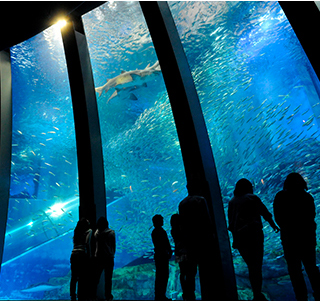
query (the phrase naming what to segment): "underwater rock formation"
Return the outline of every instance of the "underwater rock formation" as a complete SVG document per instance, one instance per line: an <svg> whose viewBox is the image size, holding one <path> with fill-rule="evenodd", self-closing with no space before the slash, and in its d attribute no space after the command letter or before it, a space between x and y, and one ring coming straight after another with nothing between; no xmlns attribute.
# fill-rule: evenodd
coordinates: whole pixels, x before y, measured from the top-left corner
<svg viewBox="0 0 320 302"><path fill-rule="evenodd" d="M148 263L136 266L132 266L121 268L114 271L113 280L113 294L115 300L154 300L155 269L155 263ZM173 261L171 261L169 266L170 270L170 276L167 288L167 297L174 300L182 300L182 293L179 278L179 268L177 264Z"/></svg>
<svg viewBox="0 0 320 302"><path fill-rule="evenodd" d="M44 293L43 300L70 300L70 288L71 270L66 276L62 277L57 277L49 279L48 284L59 286L60 284L60 288L51 291L47 291Z"/></svg>
<svg viewBox="0 0 320 302"><path fill-rule="evenodd" d="M154 263L147 263L134 266L127 266L114 270L113 279L113 288L112 292L115 300L154 300L155 267ZM272 269L265 266L263 268L263 292L268 300L285 301L290 301L295 300L295 296L292 287L290 279L284 268L281 272L283 275L279 277L273 277ZM69 273L65 276L52 278L48 280L47 284L53 286L58 287L56 289L44 292L42 300L69 300L69 287L71 274ZM244 301L252 300L253 297L247 272L246 265L238 259L235 263L236 278L239 300ZM179 277L179 267L174 261L170 261L170 276L167 288L167 297L173 300L182 300L182 292ZM196 299L201 300L199 277L196 275ZM309 283L307 282L309 293L309 300L313 300Z"/></svg>

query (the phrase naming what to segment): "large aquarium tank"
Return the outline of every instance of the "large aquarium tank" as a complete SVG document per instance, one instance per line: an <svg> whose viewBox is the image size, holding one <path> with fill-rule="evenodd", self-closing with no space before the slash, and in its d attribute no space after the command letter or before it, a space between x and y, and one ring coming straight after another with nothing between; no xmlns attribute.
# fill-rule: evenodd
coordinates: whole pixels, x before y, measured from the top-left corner
<svg viewBox="0 0 320 302"><path fill-rule="evenodd" d="M274 196L282 187L286 176L291 172L299 172L307 182L318 209L320 194L319 121L320 115L319 80L278 2L217 1L169 1L169 6L186 55L198 94L216 164L225 212L232 197L235 184L240 178L248 178L254 185L254 190L271 212ZM171 215L177 212L179 202L187 195L186 180L179 142L169 100L154 46L139 3L135 1L109 1L82 16L91 62L96 92L104 162L107 216L111 228L115 230L117 246L113 279L113 295L115 300L154 300L155 269L151 236L153 215L160 214L164 217L164 227L173 246L169 223ZM71 95L60 30L58 26L52 26L36 36L11 48L13 114L11 180L7 226L0 278L0 300L69 300L70 265L73 231L78 219L79 196L76 147ZM265 223L265 251L263 267L263 291L269 300L293 300L294 296L278 235ZM237 250L232 250L239 300L252 300L247 268ZM178 266L172 257L167 296L174 300L182 300ZM201 298L197 276L196 297Z"/></svg>
<svg viewBox="0 0 320 302"><path fill-rule="evenodd" d="M215 161L226 214L229 200L233 197L233 190L238 179L245 177L254 184L254 193L260 197L271 213L273 213L272 203L277 192L281 190L286 176L292 172L299 172L308 183L308 187L315 200L317 212L320 204L320 187L319 176L320 160L318 152L320 145L319 131L320 105L319 99L320 83L286 16L277 2L249 2L245 1L209 2L182 2L169 2L171 10L195 83L208 132ZM265 222L264 227L265 236L263 269L264 285L263 290L270 300L295 300L284 258L279 234L274 233L271 227ZM246 290L248 274L247 268L237 250L232 250L235 271L240 299L248 295ZM317 263L320 264L320 257L317 253ZM319 215L315 221L320 224ZM320 231L316 240L319 242Z"/></svg>
<svg viewBox="0 0 320 302"><path fill-rule="evenodd" d="M70 263L69 259L72 248L73 230L78 220L78 202L79 198L76 147L72 105L65 59L60 30L59 26L52 26L36 36L10 49L12 74L12 153L10 195L5 240L0 279L0 298L6 300L16 300L45 299L48 291L60 289L63 281L58 279L64 276L68 276L70 269Z"/></svg>

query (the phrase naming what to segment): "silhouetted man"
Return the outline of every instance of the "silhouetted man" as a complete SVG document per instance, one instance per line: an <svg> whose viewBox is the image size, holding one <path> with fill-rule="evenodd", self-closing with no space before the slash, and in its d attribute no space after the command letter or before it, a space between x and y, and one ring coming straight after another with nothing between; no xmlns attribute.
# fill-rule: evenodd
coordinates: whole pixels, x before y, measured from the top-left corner
<svg viewBox="0 0 320 302"><path fill-rule="evenodd" d="M182 295L183 300L187 300L188 301L196 299L195 294L195 278L197 271L197 263L192 257L188 257L187 249L186 245L187 239L186 235L182 231L181 219L179 214L173 214L170 221L172 227L171 232L172 237L175 243L175 261L179 264L180 272L180 282L183 294Z"/></svg>
<svg viewBox="0 0 320 302"><path fill-rule="evenodd" d="M280 228L281 239L290 277L297 300L308 300L308 296L306 284L303 276L301 263L303 263L313 289L313 293L315 300L320 300L320 275L319 270L316 264L316 224L314 220L316 215L314 201L313 197L307 192L307 184L299 173L290 173L287 177L284 183L283 190L277 193L274 202L274 213L275 219Z"/></svg>
<svg viewBox="0 0 320 302"><path fill-rule="evenodd" d="M202 300L219 300L216 293L215 288L219 286L219 280L215 279L214 269L216 269L217 260L219 256L217 247L214 241L213 226L210 219L206 201L204 197L201 196L202 191L201 184L198 179L193 179L193 182L189 182L187 186L189 195L180 202L179 207L179 213L181 225L181 229L186 239L186 251L188 262L185 273L189 287L187 296L183 298L186 300L195 300L195 278L197 271L197 266L199 269L199 274L201 289L201 296Z"/></svg>
<svg viewBox="0 0 320 302"><path fill-rule="evenodd" d="M166 300L170 300L166 296L166 291L169 275L169 260L172 255L171 245L170 245L166 231L162 228L163 224L163 217L160 215L155 215L152 219L154 227L151 235L154 246L155 253L154 257L156 269L155 286L155 300L159 300L161 301Z"/></svg>

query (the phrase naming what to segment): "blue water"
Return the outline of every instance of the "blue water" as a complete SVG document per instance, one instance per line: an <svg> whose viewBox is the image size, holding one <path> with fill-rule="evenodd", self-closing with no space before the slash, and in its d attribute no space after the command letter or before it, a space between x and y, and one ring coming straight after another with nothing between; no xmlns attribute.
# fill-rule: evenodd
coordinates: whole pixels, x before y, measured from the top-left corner
<svg viewBox="0 0 320 302"><path fill-rule="evenodd" d="M277 2L219 2L214 4L207 2L170 2L170 7L183 44L194 79L204 115L217 169L226 212L228 203L233 195L234 185L239 178L246 177L254 184L254 191L273 213L272 203L276 193L282 189L285 178L290 172L299 172L308 183L309 192L314 196L317 210L319 206L319 177L320 159L317 151L320 147L319 136L319 92L320 84L300 44L285 15ZM272 231L271 227L265 224L264 229L265 237L264 276L266 280L266 291L270 298L275 287L270 286L271 282L282 283L276 278L288 277L279 236ZM248 276L247 269L237 251L233 250L236 277ZM274 297L281 300L289 297ZM315 220L319 226L319 215ZM320 258L317 253L318 265Z"/></svg>
<svg viewBox="0 0 320 302"><path fill-rule="evenodd" d="M169 2L169 4L189 63L201 104L217 168L225 210L238 178L247 177L255 184L254 190L272 213L272 202L276 192L280 190L286 175L293 171L301 173L307 181L318 207L320 159L316 151L319 147L318 121L320 112L319 82L289 23L277 2L195 2ZM3 263L0 278L0 299L69 299L69 259L72 248L73 230L78 219L78 183L76 150L71 98L60 32L55 26L12 48L11 53L13 84L13 132L10 201ZM164 218L166 232L170 232L169 217L177 211L178 203L187 195L185 175L175 126L161 71L145 79L145 85L133 82L117 85L118 94L114 97L115 87L97 97L102 138L107 197L107 214L110 225L116 232L117 248L115 263L116 270L145 255L152 254L152 215L161 214ZM100 87L123 71L143 70L158 60L138 2L121 2L106 3L83 16L96 87ZM274 234L269 226L265 225L265 245L264 276L268 285L288 277L278 234ZM247 280L247 270L237 251L232 250L239 289L246 286L238 280Z"/></svg>
<svg viewBox="0 0 320 302"><path fill-rule="evenodd" d="M10 194L8 216L3 258L0 279L0 298L5 299L44 299L44 291L30 293L21 291L40 283L50 283L50 278L66 275L70 269L69 259L72 246L72 232L78 219L78 196L77 165L75 138L71 98L60 32L58 28L54 26L27 41L11 48L13 121L12 130L12 153Z"/></svg>
<svg viewBox="0 0 320 302"><path fill-rule="evenodd" d="M178 204L187 194L185 176L179 143L169 102L161 72L127 83L122 83L97 97L98 106L102 137L106 181L107 203L112 202L117 194L122 200L107 209L108 220L117 233L117 250L116 265L124 265L148 252L152 251L153 247L151 239L152 223L151 218L156 214L161 214L165 221L165 229L169 231L169 221L172 214L176 212ZM153 66L157 61L156 53L138 2L114 2L103 5L82 17L88 42L96 87L103 86L108 80L116 77L124 71L144 70L148 65ZM116 89L120 89L117 96L111 97ZM145 81L145 86L141 86L141 80Z"/></svg>

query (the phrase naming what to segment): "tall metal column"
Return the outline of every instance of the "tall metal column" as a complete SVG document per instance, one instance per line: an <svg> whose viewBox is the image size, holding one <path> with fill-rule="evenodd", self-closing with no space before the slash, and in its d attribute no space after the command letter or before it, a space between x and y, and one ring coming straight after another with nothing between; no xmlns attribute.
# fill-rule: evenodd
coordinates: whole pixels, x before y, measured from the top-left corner
<svg viewBox="0 0 320 302"><path fill-rule="evenodd" d="M238 299L230 246L224 211L218 179L210 143L198 96L194 84L193 80L185 54L167 2L149 2L141 1L140 4L150 31L162 71L164 79L167 89L178 134L188 183L192 183L195 176L202 180L203 186L202 190L208 203L209 210L214 226L214 231L216 235L220 258L215 259L219 268L212 272L213 276L213 280L221 286L217 289L212 285L215 289L213 296L213 300L236 300Z"/></svg>
<svg viewBox="0 0 320 302"><path fill-rule="evenodd" d="M88 48L81 17L73 17L61 30L66 58L72 99L75 125L77 151L78 161L80 204L79 213L80 217L86 217L92 224L96 223L97 216L102 216L106 217L106 198L104 170L100 129L98 112L92 72Z"/></svg>
<svg viewBox="0 0 320 302"><path fill-rule="evenodd" d="M11 162L12 129L12 95L11 72L10 53L6 51L1 51L0 54L0 210L0 270L1 268L2 260L6 229L7 218L9 202L10 176Z"/></svg>

